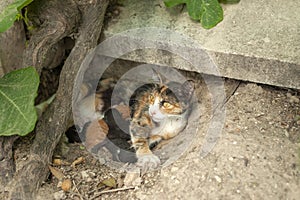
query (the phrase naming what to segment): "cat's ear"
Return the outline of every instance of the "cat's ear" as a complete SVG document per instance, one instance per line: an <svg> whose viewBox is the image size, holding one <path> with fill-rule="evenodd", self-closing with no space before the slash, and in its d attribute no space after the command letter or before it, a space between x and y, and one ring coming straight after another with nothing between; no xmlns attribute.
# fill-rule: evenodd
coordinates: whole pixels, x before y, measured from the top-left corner
<svg viewBox="0 0 300 200"><path fill-rule="evenodd" d="M153 73L152 74L152 80L155 82L159 83L161 85L168 83L168 82L167 78L157 71L156 69L152 68Z"/></svg>
<svg viewBox="0 0 300 200"><path fill-rule="evenodd" d="M185 81L182 85L181 88L181 89L184 95L187 99L190 99L192 96L194 92L195 86L195 85L194 81L190 80Z"/></svg>

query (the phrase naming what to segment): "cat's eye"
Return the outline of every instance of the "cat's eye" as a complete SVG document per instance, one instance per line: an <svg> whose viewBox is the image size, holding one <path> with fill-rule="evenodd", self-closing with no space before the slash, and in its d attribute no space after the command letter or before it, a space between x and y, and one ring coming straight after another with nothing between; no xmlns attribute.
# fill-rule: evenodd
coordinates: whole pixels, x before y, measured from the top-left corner
<svg viewBox="0 0 300 200"><path fill-rule="evenodd" d="M163 102L162 106L163 104L163 107L168 108L172 108L174 106L168 102Z"/></svg>

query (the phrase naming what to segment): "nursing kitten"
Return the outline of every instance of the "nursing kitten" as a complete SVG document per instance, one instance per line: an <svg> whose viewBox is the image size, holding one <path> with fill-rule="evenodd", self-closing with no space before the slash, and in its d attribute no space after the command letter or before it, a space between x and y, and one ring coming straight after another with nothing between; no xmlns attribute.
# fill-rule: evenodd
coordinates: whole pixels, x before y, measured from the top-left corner
<svg viewBox="0 0 300 200"><path fill-rule="evenodd" d="M124 105L121 97L116 98L112 102L112 93L117 80L113 78L109 78L105 79L101 79L96 88L96 93L93 94L92 87L90 84L83 84L81 88L80 99L73 111L74 116L79 137L89 151L96 154L104 147L110 152L114 161L133 163L137 160L129 143L130 139L129 130L130 111L128 106ZM74 136L69 135L69 139Z"/></svg>
<svg viewBox="0 0 300 200"><path fill-rule="evenodd" d="M111 107L110 102L111 104L111 97L114 85L115 85L116 81L114 78L108 78L100 81L97 86L96 93L93 94L94 91L91 90L92 86L87 83L85 83L81 86L80 91L80 96L77 101L74 107L73 111L74 119L76 119L76 125L81 128L83 128L84 124L91 121L103 118L103 116L106 110L107 110Z"/></svg>
<svg viewBox="0 0 300 200"><path fill-rule="evenodd" d="M157 74L160 83L146 84L137 89L132 96L130 100L131 117L130 128L130 132L132 144L136 151L136 155L138 160L137 163L142 169L143 173L152 168L157 168L160 163L160 159L155 155L154 155L150 149L164 139L168 139L172 138L182 131L186 127L191 108L191 101L194 90L194 85L192 81L187 81L183 83L173 82L174 81L163 83L162 76Z"/></svg>

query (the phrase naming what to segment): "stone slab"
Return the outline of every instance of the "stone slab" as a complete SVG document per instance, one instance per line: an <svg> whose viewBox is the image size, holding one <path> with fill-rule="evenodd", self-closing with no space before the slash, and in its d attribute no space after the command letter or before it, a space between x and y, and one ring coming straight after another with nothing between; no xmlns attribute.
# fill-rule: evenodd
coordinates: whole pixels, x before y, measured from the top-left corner
<svg viewBox="0 0 300 200"><path fill-rule="evenodd" d="M242 0L239 4L231 5L222 5L224 10L224 20L215 27L209 30L203 29L199 23L191 20L188 15L185 8L178 6L174 8L166 8L161 0L154 0L150 1L146 0L135 1L131 0L123 0L123 6L119 6L120 14L113 17L108 23L104 31L104 39L108 38L124 31L138 28L153 27L160 29L166 29L189 37L198 43L209 55L219 70L221 76L236 79L290 88L295 88L300 89L300 14L299 16L300 1L292 0L287 0L283 2L278 0L268 1L257 0L247 1ZM208 70L204 68L192 66L174 54L168 52L147 50L145 51L137 51L124 55L123 59L170 66L191 71L195 71L200 73L213 74ZM135 36L137 41L144 41L149 39ZM172 42L169 37L164 43ZM125 41L123 45L128 45Z"/></svg>

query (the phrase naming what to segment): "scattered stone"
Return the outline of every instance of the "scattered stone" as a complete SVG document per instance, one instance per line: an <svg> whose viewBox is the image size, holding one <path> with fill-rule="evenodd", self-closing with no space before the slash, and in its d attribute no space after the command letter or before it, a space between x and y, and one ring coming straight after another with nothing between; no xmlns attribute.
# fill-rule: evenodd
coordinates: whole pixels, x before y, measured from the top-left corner
<svg viewBox="0 0 300 200"><path fill-rule="evenodd" d="M61 200L66 198L66 196L63 190L56 192L53 194L54 199L57 200Z"/></svg>
<svg viewBox="0 0 300 200"><path fill-rule="evenodd" d="M289 134L287 130L284 130L284 133L286 137L289 137Z"/></svg>
<svg viewBox="0 0 300 200"><path fill-rule="evenodd" d="M221 183L222 181L222 179L218 176L216 174L215 178L217 182Z"/></svg>
<svg viewBox="0 0 300 200"><path fill-rule="evenodd" d="M292 103L299 103L300 101L298 97L297 96L293 96L292 94L288 92L286 96L287 96L288 99L289 97L289 102Z"/></svg>
<svg viewBox="0 0 300 200"><path fill-rule="evenodd" d="M290 102L293 103L299 103L300 101L298 97L294 96L293 95L290 99Z"/></svg>
<svg viewBox="0 0 300 200"><path fill-rule="evenodd" d="M128 171L125 177L124 181L124 185L127 186L137 186L141 185L142 179L140 177L140 169L138 168L133 168L129 171Z"/></svg>
<svg viewBox="0 0 300 200"><path fill-rule="evenodd" d="M172 167L171 170L171 172L175 172L178 171L179 168L177 167Z"/></svg>
<svg viewBox="0 0 300 200"><path fill-rule="evenodd" d="M81 175L84 180L88 180L86 179L90 178L88 171L89 170L84 170L86 171L81 171Z"/></svg>
<svg viewBox="0 0 300 200"><path fill-rule="evenodd" d="M57 184L57 188L61 188L62 184L62 180L59 180Z"/></svg>
<svg viewBox="0 0 300 200"><path fill-rule="evenodd" d="M139 191L136 195L137 199L144 200L144 199L148 199L148 195L144 193L140 192Z"/></svg>

